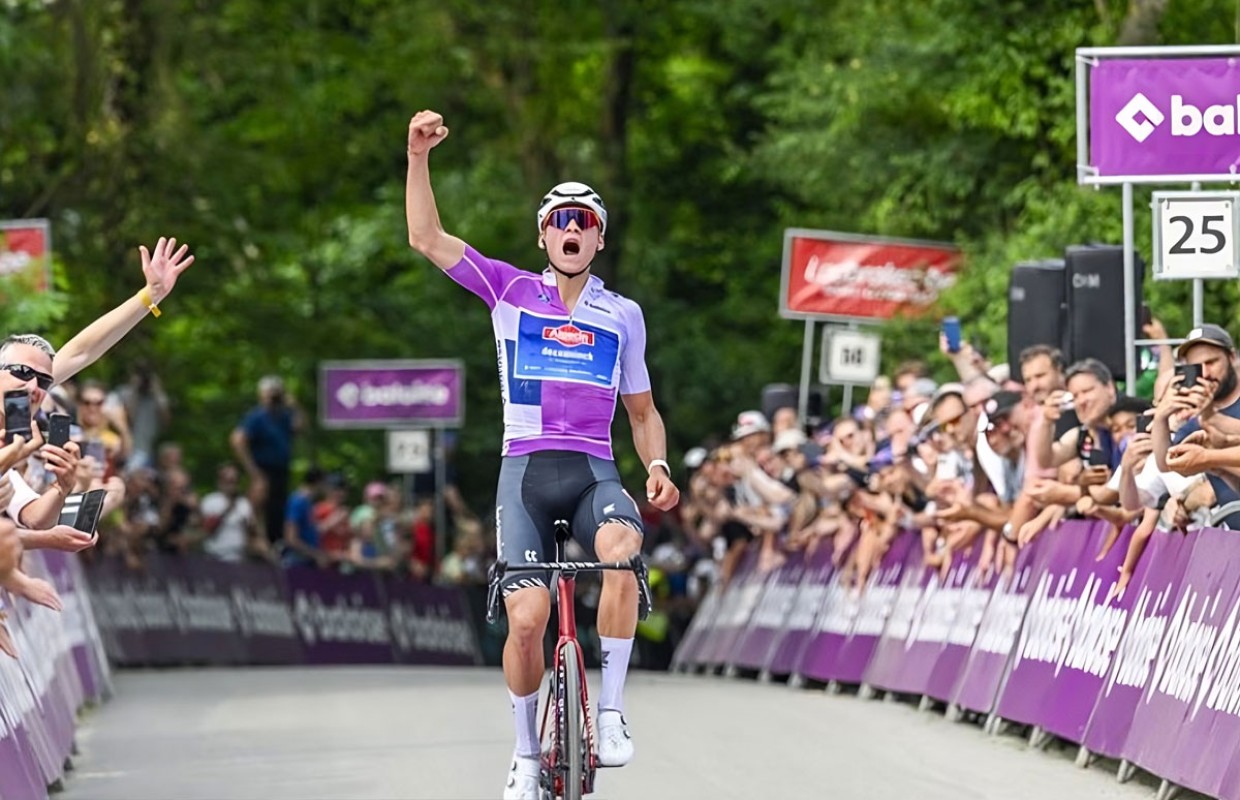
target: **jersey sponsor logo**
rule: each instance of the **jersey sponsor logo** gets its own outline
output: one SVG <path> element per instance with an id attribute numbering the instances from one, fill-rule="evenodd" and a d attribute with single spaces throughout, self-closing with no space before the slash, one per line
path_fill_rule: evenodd
<path id="1" fill-rule="evenodd" d="M 581 329 L 571 323 L 567 323 L 558 327 L 545 326 L 542 335 L 544 340 L 554 341 L 563 346 L 573 348 L 583 345 L 593 347 L 595 343 L 595 334 Z"/>
<path id="2" fill-rule="evenodd" d="M 527 562 L 532 563 L 536 563 L 538 560 L 538 555 L 536 551 L 531 549 L 524 550 L 524 557 Z"/>
<path id="3" fill-rule="evenodd" d="M 616 388 L 621 342 L 620 332 L 598 325 L 569 320 L 563 317 L 549 317 L 522 310 L 519 319 L 511 372 L 513 380 L 549 380 L 581 383 L 611 389 Z"/>

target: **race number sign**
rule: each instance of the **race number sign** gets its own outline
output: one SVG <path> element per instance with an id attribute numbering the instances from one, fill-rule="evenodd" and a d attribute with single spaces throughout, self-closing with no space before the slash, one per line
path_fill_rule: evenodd
<path id="1" fill-rule="evenodd" d="M 857 330 L 827 328 L 824 332 L 823 356 L 820 365 L 820 382 L 826 384 L 871 384 L 878 375 L 881 351 L 881 340 L 878 335 Z"/>
<path id="2" fill-rule="evenodd" d="M 1237 261 L 1237 241 L 1240 237 L 1240 217 L 1235 213 L 1240 192 L 1213 192 L 1194 191 L 1190 192 L 1153 192 L 1153 249 L 1155 278 L 1168 280 L 1185 279 L 1234 278 L 1240 276 L 1240 265 Z"/>
<path id="3" fill-rule="evenodd" d="M 407 430 L 387 430 L 387 472 L 399 474 L 414 474 L 429 473 L 432 468 L 432 454 L 431 431 L 423 429 L 411 429 Z"/>

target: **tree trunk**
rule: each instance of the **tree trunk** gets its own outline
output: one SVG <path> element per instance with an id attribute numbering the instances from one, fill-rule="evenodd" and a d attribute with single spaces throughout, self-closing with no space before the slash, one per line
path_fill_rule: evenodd
<path id="1" fill-rule="evenodd" d="M 1169 0 L 1131 0 L 1117 42 L 1117 46 L 1134 46 L 1155 44 L 1159 37 L 1159 25 L 1166 11 Z"/>

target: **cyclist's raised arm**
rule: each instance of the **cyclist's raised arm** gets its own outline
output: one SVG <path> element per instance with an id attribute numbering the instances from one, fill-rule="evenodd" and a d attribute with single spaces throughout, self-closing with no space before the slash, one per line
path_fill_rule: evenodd
<path id="1" fill-rule="evenodd" d="M 406 216 L 410 246 L 426 257 L 441 269 L 449 269 L 461 261 L 465 253 L 465 245 L 462 240 L 446 233 L 440 222 L 429 177 L 429 152 L 447 137 L 448 131 L 440 114 L 425 110 L 413 116 L 409 125 L 407 146 L 408 164 L 406 191 Z"/>

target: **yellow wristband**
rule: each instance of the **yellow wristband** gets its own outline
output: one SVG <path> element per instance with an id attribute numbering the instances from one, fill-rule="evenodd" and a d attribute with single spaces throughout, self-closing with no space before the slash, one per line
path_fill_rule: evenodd
<path id="1" fill-rule="evenodd" d="M 162 313 L 154 302 L 147 288 L 145 285 L 139 294 L 139 299 L 150 311 L 154 317 L 158 318 Z"/>

